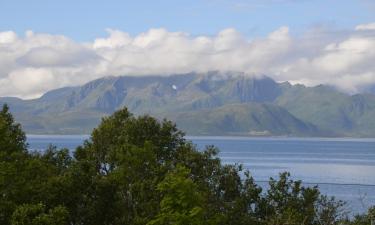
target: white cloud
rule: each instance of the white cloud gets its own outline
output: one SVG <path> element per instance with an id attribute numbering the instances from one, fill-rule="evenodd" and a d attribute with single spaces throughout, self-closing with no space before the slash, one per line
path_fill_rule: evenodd
<path id="1" fill-rule="evenodd" d="M 109 32 L 109 37 L 107 38 L 99 38 L 94 41 L 93 46 L 94 49 L 105 48 L 115 48 L 125 46 L 131 43 L 131 38 L 129 34 L 116 30 L 111 29 L 107 29 L 108 34 Z"/>
<path id="2" fill-rule="evenodd" d="M 17 36 L 15 32 L 11 31 L 6 31 L 4 32 L 0 32 L 0 44 L 6 44 L 14 42 L 17 38 Z"/>
<path id="3" fill-rule="evenodd" d="M 355 27 L 357 28 L 354 29 L 359 30 L 375 30 L 375 23 L 371 23 L 367 24 L 361 24 Z"/>
<path id="4" fill-rule="evenodd" d="M 310 30 L 300 36 L 291 36 L 288 27 L 281 27 L 263 38 L 250 39 L 231 28 L 223 30 L 214 36 L 193 36 L 183 32 L 170 32 L 164 29 L 153 29 L 135 36 L 118 30 L 108 29 L 108 36 L 104 38 L 98 38 L 89 43 L 78 43 L 64 36 L 35 33 L 31 31 L 27 31 L 24 36 L 18 36 L 12 31 L 0 32 L 0 96 L 16 96 L 24 98 L 31 98 L 39 96 L 49 90 L 64 86 L 79 85 L 94 79 L 109 75 L 164 75 L 189 72 L 193 71 L 204 72 L 212 70 L 233 71 L 241 71 L 250 74 L 266 74 L 279 81 L 301 82 L 307 85 L 330 84 L 352 93 L 359 91 L 365 87 L 375 83 L 375 32 L 372 28 L 373 24 L 362 24 L 349 31 L 344 32 L 332 30 Z"/>

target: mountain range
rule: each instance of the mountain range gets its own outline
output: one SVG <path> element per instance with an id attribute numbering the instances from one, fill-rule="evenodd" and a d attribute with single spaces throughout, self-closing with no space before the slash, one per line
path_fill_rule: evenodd
<path id="1" fill-rule="evenodd" d="M 357 137 L 375 137 L 375 94 L 361 94 L 351 95 L 341 92 L 330 86 L 320 85 L 313 87 L 308 87 L 299 84 L 293 85 L 288 82 L 279 83 L 266 76 L 249 76 L 243 73 L 233 72 L 218 72 L 214 71 L 202 74 L 198 73 L 179 74 L 167 76 L 130 76 L 106 77 L 89 82 L 81 86 L 60 88 L 46 93 L 38 99 L 27 100 L 11 97 L 0 97 L 0 104 L 8 104 L 17 121 L 21 123 L 26 133 L 43 134 L 87 134 L 99 123 L 101 118 L 110 114 L 123 107 L 127 107 L 129 111 L 137 115 L 149 114 L 158 118 L 166 118 L 176 122 L 178 127 L 190 135 L 233 135 L 256 136 L 288 136 Z"/>

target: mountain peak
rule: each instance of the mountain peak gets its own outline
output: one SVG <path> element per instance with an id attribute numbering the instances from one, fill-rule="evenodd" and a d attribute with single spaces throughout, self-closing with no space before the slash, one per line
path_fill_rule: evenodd
<path id="1" fill-rule="evenodd" d="M 0 103 L 8 103 L 17 120 L 22 123 L 27 132 L 38 133 L 86 133 L 98 124 L 102 116 L 109 115 L 114 111 L 126 106 L 133 114 L 151 114 L 160 118 L 165 117 L 175 119 L 177 123 L 192 134 L 197 134 L 204 130 L 214 131 L 216 127 L 221 136 L 233 132 L 244 132 L 249 135 L 263 133 L 271 135 L 311 135 L 316 132 L 322 135 L 349 135 L 353 134 L 367 136 L 375 133 L 375 124 L 371 122 L 375 115 L 375 95 L 360 95 L 352 96 L 342 93 L 331 87 L 323 85 L 308 87 L 301 85 L 293 85 L 288 82 L 278 83 L 264 75 L 254 75 L 238 72 L 229 72 L 212 71 L 205 73 L 172 74 L 168 76 L 113 76 L 97 79 L 81 86 L 56 89 L 48 92 L 38 99 L 26 100 L 11 98 L 0 98 Z M 214 118 L 202 120 L 207 112 Z M 238 126 L 242 124 L 246 126 L 238 130 Z"/>

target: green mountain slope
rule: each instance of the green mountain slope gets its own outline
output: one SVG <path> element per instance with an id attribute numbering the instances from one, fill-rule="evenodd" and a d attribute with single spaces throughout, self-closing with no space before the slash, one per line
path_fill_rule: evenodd
<path id="1" fill-rule="evenodd" d="M 352 96 L 340 92 L 331 87 L 322 85 L 314 87 L 306 87 L 302 85 L 292 85 L 286 82 L 278 83 L 266 76 L 250 77 L 242 73 L 228 72 L 210 72 L 204 74 L 190 73 L 186 74 L 166 76 L 122 77 L 108 77 L 92 81 L 82 86 L 62 88 L 48 92 L 40 98 L 31 100 L 24 100 L 16 98 L 0 98 L 0 103 L 9 103 L 12 112 L 28 133 L 59 133 L 68 134 L 87 133 L 99 123 L 101 117 L 121 108 L 126 107 L 135 114 L 151 114 L 160 118 L 165 117 L 173 120 L 190 135 L 282 135 L 305 136 L 342 136 L 375 137 L 375 96 L 371 94 L 360 94 Z"/>
<path id="2" fill-rule="evenodd" d="M 235 135 L 256 136 L 279 135 L 306 136 L 314 136 L 319 135 L 318 129 L 314 126 L 304 122 L 296 118 L 283 108 L 272 104 L 264 103 L 245 103 L 241 104 L 231 104 L 212 109 L 207 109 L 191 112 L 184 112 L 166 116 L 177 122 L 179 128 L 185 131 L 189 134 L 202 135 Z"/>
<path id="3" fill-rule="evenodd" d="M 375 137 L 375 96 L 370 94 L 359 94 L 352 96 L 341 93 L 330 87 L 321 85 L 314 87 L 308 88 L 301 85 L 296 85 L 285 88 L 282 95 L 276 99 L 275 103 L 289 111 L 293 115 L 302 120 L 313 124 L 323 130 L 328 131 L 334 135 L 339 136 L 352 136 Z"/>

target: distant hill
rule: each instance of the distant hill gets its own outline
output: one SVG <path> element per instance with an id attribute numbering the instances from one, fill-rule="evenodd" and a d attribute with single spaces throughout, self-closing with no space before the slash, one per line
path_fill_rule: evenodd
<path id="1" fill-rule="evenodd" d="M 360 94 L 351 96 L 340 92 L 331 87 L 322 85 L 314 87 L 306 87 L 302 85 L 292 85 L 286 82 L 278 83 L 266 76 L 250 77 L 244 74 L 231 72 L 226 73 L 216 72 L 211 72 L 203 74 L 192 73 L 166 76 L 151 76 L 133 77 L 129 76 L 115 77 L 108 77 L 92 81 L 82 86 L 61 88 L 48 92 L 38 99 L 28 100 L 6 97 L 0 99 L 0 103 L 8 103 L 17 121 L 21 123 L 28 133 L 51 134 L 76 134 L 89 133 L 99 122 L 101 117 L 108 115 L 114 111 L 126 106 L 131 112 L 138 115 L 149 114 L 161 118 L 165 117 L 175 121 L 179 127 L 190 135 L 273 135 L 296 136 L 338 136 L 375 137 L 375 94 Z"/>
<path id="2" fill-rule="evenodd" d="M 235 104 L 230 104 L 215 108 L 207 109 L 203 109 L 191 112 L 183 112 L 171 115 L 166 117 L 178 122 L 179 126 L 183 128 L 183 130 L 190 134 L 201 135 L 232 135 L 255 136 L 280 135 L 307 136 L 315 136 L 319 135 L 318 129 L 313 125 L 299 120 L 283 108 L 273 104 L 250 102 L 249 103 Z"/>

